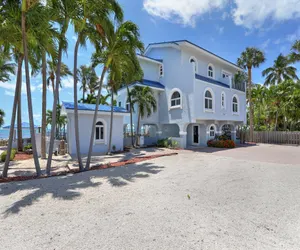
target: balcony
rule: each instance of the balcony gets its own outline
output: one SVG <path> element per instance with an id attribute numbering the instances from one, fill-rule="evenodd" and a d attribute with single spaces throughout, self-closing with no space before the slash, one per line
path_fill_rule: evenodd
<path id="1" fill-rule="evenodd" d="M 233 79 L 232 84 L 232 89 L 235 89 L 240 91 L 245 92 L 246 88 L 245 86 L 246 86 L 245 82 L 241 81 L 234 81 Z"/>

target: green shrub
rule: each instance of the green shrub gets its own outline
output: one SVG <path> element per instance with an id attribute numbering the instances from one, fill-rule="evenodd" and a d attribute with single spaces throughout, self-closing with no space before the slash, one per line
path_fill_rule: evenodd
<path id="1" fill-rule="evenodd" d="M 178 142 L 174 140 L 173 140 L 170 138 L 164 138 L 166 139 L 161 139 L 157 141 L 157 146 L 160 147 L 170 148 L 174 148 L 178 147 Z"/>
<path id="2" fill-rule="evenodd" d="M 26 144 L 28 145 L 24 146 L 23 150 L 25 151 L 29 149 L 32 149 L 32 144 Z"/>
<path id="3" fill-rule="evenodd" d="M 17 150 L 13 148 L 11 152 L 10 161 L 14 161 L 13 160 L 17 152 Z M 1 153 L 0 158 L 1 156 L 1 161 L 4 162 L 5 162 L 7 153 L 7 151 L 5 151 Z"/>

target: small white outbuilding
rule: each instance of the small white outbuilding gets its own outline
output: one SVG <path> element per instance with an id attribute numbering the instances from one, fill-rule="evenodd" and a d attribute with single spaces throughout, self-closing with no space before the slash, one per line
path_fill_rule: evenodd
<path id="1" fill-rule="evenodd" d="M 95 134 L 93 144 L 93 153 L 105 153 L 108 151 L 109 135 L 110 128 L 111 106 L 105 105 L 99 105 L 98 113 L 95 130 Z M 79 130 L 80 146 L 80 150 L 82 154 L 87 154 L 88 152 L 91 133 L 93 118 L 95 110 L 96 105 L 92 104 L 88 104 L 78 103 L 78 112 Z M 113 118 L 112 147 L 114 147 L 116 151 L 122 151 L 124 146 L 123 143 L 123 137 L 124 117 L 129 115 L 129 113 L 126 109 L 119 107 L 113 107 L 114 111 Z M 75 130 L 74 119 L 74 103 L 70 102 L 62 102 L 62 114 L 67 115 L 67 138 L 69 154 L 73 155 L 76 154 Z"/>

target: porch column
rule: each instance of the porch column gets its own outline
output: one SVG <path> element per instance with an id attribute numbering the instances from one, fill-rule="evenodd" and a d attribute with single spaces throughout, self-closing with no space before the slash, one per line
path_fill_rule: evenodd
<path id="1" fill-rule="evenodd" d="M 180 141 L 180 145 L 178 145 L 182 148 L 186 148 L 187 146 L 187 132 L 181 131 L 179 131 Z"/>

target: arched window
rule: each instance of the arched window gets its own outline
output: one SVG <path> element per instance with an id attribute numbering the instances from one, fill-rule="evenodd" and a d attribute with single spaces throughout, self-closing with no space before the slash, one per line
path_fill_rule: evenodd
<path id="1" fill-rule="evenodd" d="M 180 90 L 176 89 L 174 89 L 172 93 L 171 91 L 170 106 L 172 108 L 182 107 L 182 95 Z"/>
<path id="2" fill-rule="evenodd" d="M 238 107 L 238 98 L 235 96 L 233 96 L 232 103 L 232 109 L 233 113 L 238 113 L 239 108 Z"/>
<path id="3" fill-rule="evenodd" d="M 197 61 L 195 57 L 191 57 L 190 59 L 190 63 L 194 66 L 193 67 L 196 74 L 198 70 L 198 66 Z"/>
<path id="4" fill-rule="evenodd" d="M 209 129 L 209 136 L 212 138 L 216 137 L 215 136 L 215 126 L 213 125 L 211 125 Z"/>
<path id="5" fill-rule="evenodd" d="M 207 71 L 208 77 L 213 78 L 214 78 L 214 68 L 212 64 L 209 64 L 208 67 L 208 73 Z"/>
<path id="6" fill-rule="evenodd" d="M 99 121 L 96 124 L 95 130 L 96 128 L 95 135 L 95 141 L 98 142 L 104 142 L 105 140 L 105 127 L 103 122 Z"/>
<path id="7" fill-rule="evenodd" d="M 210 90 L 206 90 L 205 93 L 205 110 L 213 110 L 213 96 Z"/>
<path id="8" fill-rule="evenodd" d="M 222 92 L 221 97 L 221 107 L 222 109 L 226 109 L 226 97 L 224 92 Z"/>

